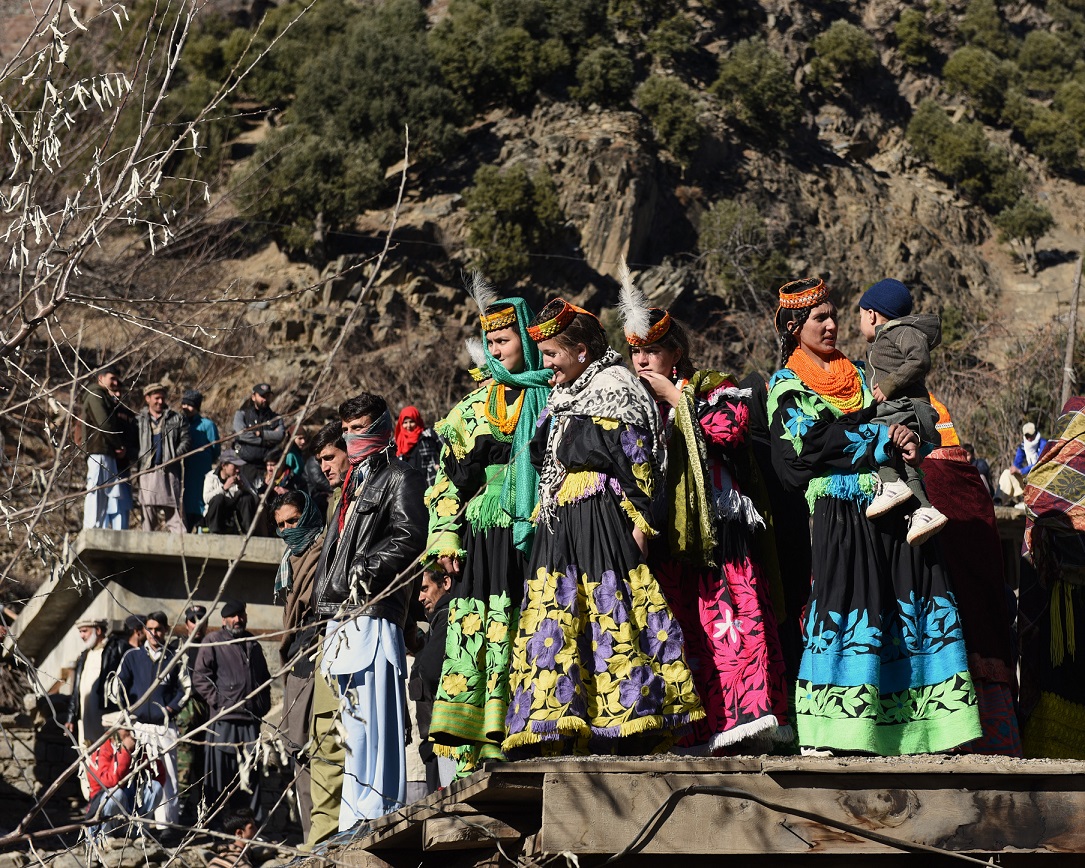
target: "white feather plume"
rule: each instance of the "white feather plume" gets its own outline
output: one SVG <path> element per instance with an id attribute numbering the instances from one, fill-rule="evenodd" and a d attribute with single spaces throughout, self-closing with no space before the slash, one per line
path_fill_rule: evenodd
<path id="1" fill-rule="evenodd" d="M 498 297 L 496 292 L 480 271 L 476 270 L 469 273 L 465 278 L 465 283 L 467 290 L 479 308 L 480 313 L 484 313 L 488 307 L 497 301 Z"/>
<path id="2" fill-rule="evenodd" d="M 487 365 L 487 360 L 481 339 L 475 337 L 466 339 L 465 344 L 474 367 L 486 369 Z"/>
<path id="3" fill-rule="evenodd" d="M 634 285 L 626 260 L 623 255 L 620 261 L 619 268 L 619 274 L 621 285 L 619 297 L 619 310 L 622 320 L 625 333 L 643 338 L 647 335 L 650 328 L 650 317 L 648 299 L 644 292 Z"/>

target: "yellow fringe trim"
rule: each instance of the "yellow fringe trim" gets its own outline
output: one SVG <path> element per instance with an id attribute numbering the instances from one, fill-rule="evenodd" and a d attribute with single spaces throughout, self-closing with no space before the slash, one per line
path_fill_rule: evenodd
<path id="1" fill-rule="evenodd" d="M 633 522 L 635 528 L 640 531 L 648 538 L 652 538 L 657 536 L 658 532 L 650 526 L 641 514 L 626 497 L 623 497 L 620 503 L 622 508 Z"/>
<path id="2" fill-rule="evenodd" d="M 596 493 L 601 493 L 605 488 L 605 483 L 600 483 L 601 474 L 596 471 L 587 470 L 568 473 L 557 494 L 556 500 L 558 504 L 562 506 L 583 500 Z"/>
<path id="3" fill-rule="evenodd" d="M 1057 581 L 1052 586 L 1050 604 L 1051 638 L 1050 652 L 1053 666 L 1059 666 L 1064 662 L 1067 651 L 1073 659 L 1076 655 L 1076 637 L 1072 589 L 1071 584 L 1061 581 Z M 1065 606 L 1065 620 L 1063 613 L 1063 606 Z"/>
<path id="4" fill-rule="evenodd" d="M 657 730 L 663 737 L 673 736 L 670 730 L 664 729 L 664 719 L 662 714 L 637 718 L 619 725 L 617 735 L 610 738 L 621 738 Z M 579 717 L 562 717 L 557 720 L 555 725 L 558 733 L 568 736 L 586 738 L 591 736 L 591 726 Z M 545 737 L 528 729 L 523 732 L 507 737 L 502 746 L 505 753 L 520 746 L 542 743 Z M 692 723 L 704 718 L 707 712 L 699 706 L 688 712 L 688 722 Z M 667 743 L 674 743 L 671 737 Z"/>

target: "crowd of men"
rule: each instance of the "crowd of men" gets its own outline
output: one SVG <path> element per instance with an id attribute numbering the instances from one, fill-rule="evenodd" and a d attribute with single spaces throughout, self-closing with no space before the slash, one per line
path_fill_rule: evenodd
<path id="1" fill-rule="evenodd" d="M 116 491 L 127 469 L 133 469 L 146 529 L 245 532 L 264 498 L 269 529 L 288 545 L 275 587 L 285 611 L 276 675 L 284 680 L 283 714 L 272 721 L 293 756 L 301 825 L 309 847 L 448 783 L 455 765 L 434 755 L 425 739 L 428 716 L 440 673 L 451 579 L 428 574 L 413 577 L 426 536 L 425 473 L 394 457 L 391 416 L 383 398 L 365 393 L 340 405 L 340 420 L 323 426 L 310 443 L 296 443 L 303 472 L 276 473 L 286 432 L 282 418 L 271 409 L 271 387 L 259 383 L 235 416 L 233 446 L 212 457 L 221 440 L 213 422 L 200 414 L 201 396 L 192 390 L 182 396 L 183 417 L 167 406 L 165 386 L 156 383 L 144 390 L 145 408 L 133 419 L 120 402 L 117 374 L 107 369 L 88 398 L 88 486 L 86 516 L 95 526 L 124 528 L 131 499 Z M 85 748 L 87 812 L 99 834 L 134 816 L 166 831 L 210 815 L 261 817 L 259 751 L 261 723 L 269 711 L 272 674 L 259 643 L 247 629 L 245 603 L 229 600 L 217 612 L 222 629 L 205 632 L 216 612 L 193 606 L 175 631 L 162 611 L 128 617 L 123 631 L 110 637 L 105 622 L 84 621 L 77 624 L 85 647 L 76 665 L 67 725 Z M 405 773 L 411 717 L 421 737 L 410 750 L 421 772 Z M 302 484 L 305 462 L 311 463 L 324 486 Z M 197 479 L 200 503 L 190 494 Z M 408 716 L 408 691 L 415 711 Z"/>
<path id="2" fill-rule="evenodd" d="M 106 367 L 86 390 L 82 403 L 82 447 L 88 462 L 83 526 L 126 530 L 137 499 L 141 515 L 140 528 L 147 531 L 241 533 L 248 531 L 261 501 L 267 503 L 290 490 L 306 490 L 323 506 L 331 491 L 314 458 L 307 454 L 307 437 L 302 431 L 288 441 L 284 418 L 271 407 L 273 392 L 269 383 L 258 383 L 234 414 L 231 434 L 222 437 L 214 420 L 202 414 L 203 395 L 193 388 L 182 393 L 179 412 L 169 406 L 170 388 L 164 383 L 151 383 L 141 391 L 144 405 L 137 414 L 122 401 L 123 386 L 116 368 Z M 258 535 L 273 535 L 269 520 L 253 530 Z"/>

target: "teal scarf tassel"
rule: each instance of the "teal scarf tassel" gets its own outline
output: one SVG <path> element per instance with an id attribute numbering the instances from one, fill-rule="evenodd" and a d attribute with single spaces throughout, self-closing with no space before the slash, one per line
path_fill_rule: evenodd
<path id="1" fill-rule="evenodd" d="M 546 405 L 550 390 L 550 371 L 543 368 L 542 357 L 537 345 L 527 334 L 527 327 L 534 315 L 522 298 L 504 298 L 497 303 L 511 305 L 516 311 L 517 325 L 522 343 L 525 367 L 521 373 L 510 373 L 491 354 L 483 336 L 489 370 L 494 380 L 501 385 L 524 390 L 524 397 L 511 445 L 512 454 L 502 490 L 501 504 L 512 520 L 514 546 L 526 556 L 530 553 L 534 530 L 531 518 L 538 498 L 539 476 L 531 462 L 529 445 L 539 417 Z"/>

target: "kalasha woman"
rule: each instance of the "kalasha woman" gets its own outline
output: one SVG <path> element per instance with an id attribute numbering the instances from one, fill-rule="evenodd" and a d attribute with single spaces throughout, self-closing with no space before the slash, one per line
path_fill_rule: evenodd
<path id="1" fill-rule="evenodd" d="M 658 532 L 652 523 L 652 500 L 663 484 L 664 457 L 658 411 L 646 390 L 611 348 L 595 315 L 558 298 L 546 306 L 528 329 L 553 377 L 554 388 L 532 444 L 533 459 L 541 469 L 537 529 L 513 654 L 505 750 L 520 755 L 535 753 L 643 753 L 668 747 L 687 725 L 705 716 L 683 653 L 682 631 L 645 560 L 648 540 Z"/>
<path id="2" fill-rule="evenodd" d="M 960 747 L 959 752 L 1022 756 L 1022 746 L 1014 703 L 1016 680 L 1008 600 L 1012 593 L 1005 584 L 1002 549 L 991 496 L 978 470 L 972 465 L 967 452 L 961 446 L 947 407 L 931 395 L 931 403 L 938 414 L 937 430 L 941 441 L 923 462 L 924 486 L 931 503 L 949 519 L 940 536 L 940 546 L 958 603 L 971 674 L 979 705 L 983 736 Z"/>
<path id="3" fill-rule="evenodd" d="M 823 282 L 815 277 L 782 286 L 775 324 L 781 340 L 781 368 L 770 381 L 769 406 L 774 464 L 784 484 L 805 490 L 812 515 L 812 583 L 805 616 L 803 651 L 796 694 L 796 718 L 800 746 L 808 753 L 820 750 L 895 755 L 946 751 L 981 735 L 976 695 L 969 671 L 958 609 L 935 542 L 913 547 L 907 544 L 904 518 L 891 513 L 872 522 L 865 517 L 865 508 L 873 496 L 876 468 L 892 460 L 896 449 L 906 461 L 918 461 L 918 437 L 905 427 L 870 424 L 876 408 L 862 371 L 836 349 L 837 311 Z"/>
<path id="4" fill-rule="evenodd" d="M 396 422 L 395 433 L 396 455 L 421 473 L 426 480 L 427 486 L 434 484 L 438 467 L 441 444 L 434 430 L 426 427 L 419 409 L 413 406 L 407 406 L 402 409 Z"/>
<path id="5" fill-rule="evenodd" d="M 622 314 L 635 374 L 649 387 L 663 416 L 668 455 L 665 495 L 666 533 L 652 542 L 650 562 L 685 636 L 685 651 L 706 715 L 680 743 L 697 753 L 735 751 L 740 742 L 765 747 L 793 740 L 793 730 L 787 723 L 787 696 L 783 656 L 766 579 L 751 558 L 751 534 L 765 522 L 739 485 L 736 459 L 749 466 L 744 444 L 749 419 L 748 390 L 740 390 L 732 378 L 716 371 L 696 371 L 689 357 L 689 339 L 684 327 L 665 310 L 649 308 L 623 267 Z"/>
<path id="6" fill-rule="evenodd" d="M 467 395 L 436 427 L 444 442 L 438 476 L 426 495 L 430 514 L 430 532 L 425 559 L 455 578 L 443 665 L 429 730 L 440 754 L 457 757 L 460 775 L 469 773 L 479 759 L 500 759 L 508 701 L 511 642 L 516 630 L 522 594 L 524 569 L 535 531 L 531 519 L 537 499 L 538 475 L 531 463 L 529 444 L 549 392 L 549 373 L 543 369 L 540 352 L 525 330 L 533 314 L 521 298 L 495 300 L 483 281 L 477 276 L 472 289 L 480 306 L 489 381 Z"/>

